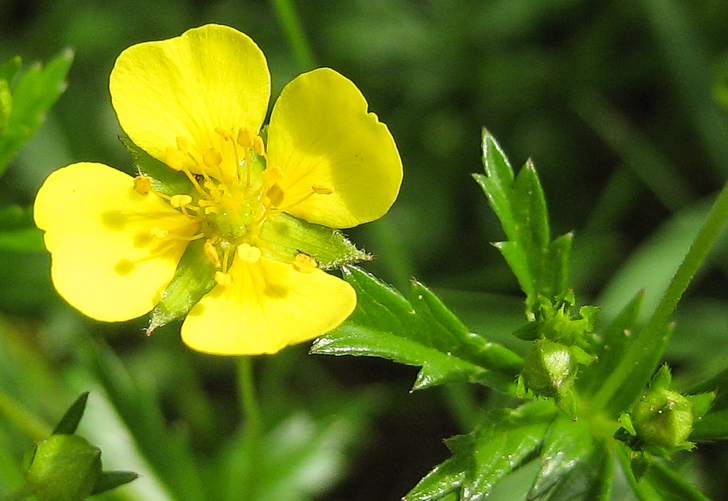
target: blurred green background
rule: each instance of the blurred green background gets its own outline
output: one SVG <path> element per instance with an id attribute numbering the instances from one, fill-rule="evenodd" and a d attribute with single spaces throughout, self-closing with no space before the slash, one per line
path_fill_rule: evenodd
<path id="1" fill-rule="evenodd" d="M 405 292 L 413 276 L 434 288 L 474 331 L 523 350 L 508 334 L 524 321 L 517 284 L 491 243 L 504 237 L 470 173 L 481 170 L 479 145 L 482 126 L 495 135 L 516 168 L 532 157 L 542 178 L 556 233 L 576 232 L 571 280 L 580 301 L 598 304 L 606 321 L 640 289 L 645 289 L 648 314 L 694 238 L 711 199 L 728 177 L 728 12 L 723 1 L 638 0 L 607 2 L 568 0 L 298 0 L 294 5 L 317 66 L 330 66 L 353 80 L 396 137 L 406 175 L 399 200 L 385 219 L 348 232 L 354 241 L 377 257 L 364 267 Z M 246 457 L 234 360 L 194 354 L 181 345 L 176 324 L 145 338 L 143 321 L 109 325 L 86 320 L 59 299 L 49 282 L 47 254 L 0 250 L 0 388 L 41 423 L 52 424 L 81 390 L 93 391 L 83 428 L 90 440 L 102 445 L 109 466 L 139 470 L 145 477 L 106 499 L 243 499 L 245 479 L 257 477 L 259 486 L 247 499 L 397 500 L 430 468 L 450 455 L 441 439 L 470 429 L 481 408 L 503 404 L 502 397 L 461 386 L 408 394 L 417 370 L 378 360 L 308 356 L 304 345 L 254 362 L 268 447 Z M 54 169 L 76 161 L 100 161 L 131 172 L 131 159 L 116 137 L 121 133 L 108 97 L 108 76 L 117 55 L 132 43 L 174 37 L 189 28 L 212 22 L 230 25 L 250 35 L 268 56 L 275 94 L 301 70 L 273 1 L 87 0 L 0 0 L 0 62 L 18 54 L 28 63 L 47 60 L 67 46 L 76 51 L 67 89 L 43 126 L 0 181 L 0 205 L 30 206 L 42 181 Z M 725 369 L 728 358 L 727 240 L 723 238 L 680 306 L 669 357 L 682 390 Z M 702 446 L 685 467 L 703 489 L 717 499 L 728 496 L 726 449 L 719 444 Z M 0 418 L 0 495 L 19 485 L 17 461 L 33 438 L 31 429 Z"/>

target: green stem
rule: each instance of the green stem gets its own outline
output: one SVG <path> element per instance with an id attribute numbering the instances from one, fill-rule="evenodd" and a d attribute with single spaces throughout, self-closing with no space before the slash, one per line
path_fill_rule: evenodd
<path id="1" fill-rule="evenodd" d="M 713 205 L 704 224 L 656 309 L 640 333 L 631 349 L 602 385 L 594 397 L 593 404 L 596 409 L 605 409 L 614 416 L 625 410 L 637 398 L 646 385 L 660 360 L 667 342 L 669 330 L 667 323 L 686 289 L 720 232 L 728 217 L 728 182 L 723 188 Z"/>
<path id="2" fill-rule="evenodd" d="M 272 0 L 272 4 L 280 23 L 284 30 L 301 72 L 313 69 L 316 65 L 312 50 L 303 30 L 302 25 L 291 0 Z"/>
<path id="3" fill-rule="evenodd" d="M 263 472 L 257 457 L 261 452 L 261 443 L 263 427 L 261 413 L 256 393 L 254 378 L 253 361 L 252 357 L 240 357 L 238 360 L 237 371 L 239 395 L 243 420 L 242 441 L 241 446 L 238 450 L 240 464 L 248 465 L 243 474 L 238 470 L 232 471 L 227 499 L 232 500 L 253 500 L 258 499 L 259 495 L 258 491 Z"/>
<path id="4" fill-rule="evenodd" d="M 247 431 L 248 436 L 252 439 L 257 441 L 260 436 L 262 425 L 262 421 L 260 409 L 257 398 L 253 374 L 253 361 L 251 357 L 240 357 L 238 360 L 238 372 L 240 399 L 244 421 Z"/>
<path id="5" fill-rule="evenodd" d="M 19 428 L 30 437 L 34 439 L 40 439 L 48 436 L 52 433 L 53 429 L 34 415 L 12 398 L 0 389 L 0 414 L 4 415 Z"/>

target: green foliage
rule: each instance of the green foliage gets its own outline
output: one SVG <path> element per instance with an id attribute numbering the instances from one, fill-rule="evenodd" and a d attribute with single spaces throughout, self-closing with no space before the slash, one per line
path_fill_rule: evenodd
<path id="1" fill-rule="evenodd" d="M 16 57 L 0 65 L 0 117 L 0 176 L 4 173 L 11 160 L 45 120 L 46 112 L 57 100 L 66 88 L 65 80 L 73 59 L 73 51 L 63 50 L 43 66 L 36 64 L 20 74 L 21 62 L 20 58 Z"/>
<path id="2" fill-rule="evenodd" d="M 486 133 L 482 144 L 486 176 L 476 176 L 510 240 L 498 245 L 526 295 L 528 324 L 513 333 L 531 344 L 524 362 L 500 345 L 490 343 L 485 336 L 472 334 L 430 290 L 415 281 L 409 302 L 392 288 L 357 268 L 345 268 L 344 277 L 356 288 L 360 306 L 345 325 L 314 342 L 312 353 L 381 356 L 405 364 L 423 366 L 413 387 L 417 389 L 448 383 L 465 382 L 483 385 L 517 397 L 536 399 L 513 408 L 493 409 L 483 415 L 476 430 L 447 441 L 452 457 L 436 467 L 404 498 L 408 501 L 464 500 L 473 501 L 488 498 L 496 486 L 537 456 L 540 466 L 531 482 L 528 500 L 610 500 L 617 468 L 622 470 L 638 499 L 675 499 L 676 492 L 688 499 L 702 499 L 702 495 L 679 476 L 664 467 L 658 460 L 680 449 L 691 449 L 694 443 L 686 441 L 712 404 L 714 393 L 685 396 L 673 389 L 671 371 L 663 365 L 647 388 L 641 375 L 656 371 L 662 349 L 658 348 L 634 376 L 623 363 L 641 352 L 649 339 L 666 345 L 671 328 L 665 322 L 665 308 L 673 308 L 688 281 L 680 278 L 685 269 L 698 269 L 690 252 L 665 297 L 639 337 L 630 335 L 637 325 L 642 297 L 639 293 L 605 329 L 595 331 L 598 308 L 583 305 L 573 314 L 576 298 L 565 282 L 570 237 L 550 242 L 548 215 L 535 168 L 530 164 L 514 179 L 509 163 L 493 138 Z M 693 249 L 709 246 L 716 236 L 709 229 L 717 223 L 709 217 Z M 704 417 L 716 433 L 723 433 L 723 415 Z M 604 400 L 604 384 L 609 379 L 621 393 Z M 721 195 L 714 208 L 715 221 L 725 221 Z M 518 372 L 519 385 L 513 392 L 513 375 Z"/>
<path id="3" fill-rule="evenodd" d="M 505 393 L 513 393 L 515 379 L 524 362 L 518 355 L 500 345 L 471 332 L 422 284 L 414 283 L 412 287 L 412 299 L 408 301 L 396 291 L 382 283 L 369 274 L 355 267 L 345 267 L 344 275 L 358 292 L 358 308 L 346 323 L 334 332 L 318 339 L 311 348 L 311 353 L 339 355 L 379 356 L 410 365 L 422 366 L 413 389 L 421 389 L 438 384 L 458 382 L 475 382 L 493 387 Z"/>
<path id="4" fill-rule="evenodd" d="M 535 307 L 538 295 L 550 298 L 566 292 L 567 265 L 571 246 L 572 234 L 565 234 L 552 241 L 544 193 L 532 162 L 528 162 L 515 178 L 509 161 L 491 134 L 484 130 L 482 144 L 485 175 L 475 173 L 474 177 L 485 193 L 491 207 L 498 217 L 509 241 L 494 244 L 506 260 L 525 294 L 527 309 Z"/>

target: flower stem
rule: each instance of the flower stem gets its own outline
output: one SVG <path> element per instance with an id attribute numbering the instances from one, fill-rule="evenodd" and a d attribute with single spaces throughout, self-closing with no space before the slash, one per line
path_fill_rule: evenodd
<path id="1" fill-rule="evenodd" d="M 19 428 L 29 436 L 34 439 L 40 439 L 51 434 L 52 428 L 31 413 L 19 403 L 0 389 L 0 414 L 4 415 Z"/>
<path id="2" fill-rule="evenodd" d="M 312 70 L 315 66 L 315 61 L 311 47 L 305 35 L 298 15 L 291 0 L 272 0 L 273 7 L 282 26 L 285 32 L 299 68 L 300 72 Z"/>
<path id="3" fill-rule="evenodd" d="M 249 465 L 246 475 L 237 475 L 233 482 L 235 486 L 231 499 L 250 500 L 257 499 L 258 495 L 257 491 L 262 473 L 260 464 L 254 457 L 260 453 L 260 446 L 262 435 L 262 417 L 257 397 L 254 380 L 253 361 L 252 357 L 238 357 L 237 373 L 240 403 L 243 417 L 243 446 L 240 452 L 245 457 L 241 457 L 242 462 Z"/>
<path id="4" fill-rule="evenodd" d="M 252 365 L 253 361 L 251 357 L 240 357 L 238 360 L 238 374 L 240 398 L 245 425 L 247 429 L 247 433 L 253 440 L 257 440 L 260 435 L 262 427 L 262 422 L 260 408 L 258 403 L 254 381 Z"/>
<path id="5" fill-rule="evenodd" d="M 728 217 L 728 182 L 723 188 L 713 205 L 704 224 L 656 309 L 643 328 L 631 349 L 601 386 L 599 391 L 594 395 L 593 406 L 598 409 L 605 409 L 613 416 L 626 409 L 639 395 L 649 380 L 663 354 L 669 334 L 667 323 L 694 275 L 718 236 Z"/>

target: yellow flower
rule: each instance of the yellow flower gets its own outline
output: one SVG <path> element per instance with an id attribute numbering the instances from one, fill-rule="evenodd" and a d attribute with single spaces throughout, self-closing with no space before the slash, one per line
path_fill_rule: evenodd
<path id="1" fill-rule="evenodd" d="M 354 84 L 333 70 L 322 68 L 300 75 L 284 88 L 272 111 L 267 131 L 261 132 L 270 97 L 270 77 L 264 55 L 251 39 L 230 27 L 209 24 L 172 39 L 134 45 L 121 53 L 109 78 L 112 103 L 124 132 L 147 156 L 146 162 L 137 159 L 141 173 L 136 178 L 99 163 L 75 163 L 52 173 L 38 192 L 34 216 L 52 256 L 51 274 L 56 289 L 72 305 L 90 317 L 105 321 L 123 321 L 152 312 L 151 330 L 180 314 L 186 316 L 180 332 L 186 345 L 206 353 L 234 355 L 276 352 L 285 346 L 311 339 L 341 324 L 356 307 L 356 294 L 348 283 L 322 270 L 361 256 L 334 228 L 348 228 L 379 218 L 387 212 L 397 196 L 402 178 L 401 160 L 388 128 L 367 110 L 367 103 Z M 144 171 L 155 163 L 166 163 L 162 170 Z"/>

